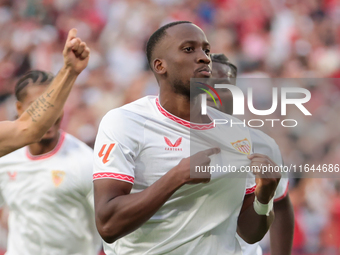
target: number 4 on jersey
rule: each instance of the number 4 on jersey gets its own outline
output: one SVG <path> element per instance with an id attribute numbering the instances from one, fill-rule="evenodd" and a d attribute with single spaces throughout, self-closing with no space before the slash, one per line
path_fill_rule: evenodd
<path id="1" fill-rule="evenodd" d="M 109 145 L 107 150 L 108 151 L 104 152 L 107 146 L 107 144 L 104 144 L 98 154 L 98 155 L 101 159 L 103 156 L 102 162 L 103 160 L 104 165 L 105 164 L 109 161 L 108 159 L 109 155 L 114 147 L 115 145 L 115 143 L 113 143 Z"/>

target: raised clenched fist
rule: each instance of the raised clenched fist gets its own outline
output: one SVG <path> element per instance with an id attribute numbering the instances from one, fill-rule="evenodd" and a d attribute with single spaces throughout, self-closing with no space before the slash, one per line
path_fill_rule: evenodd
<path id="1" fill-rule="evenodd" d="M 73 28 L 69 31 L 68 35 L 63 52 L 64 59 L 64 63 L 65 67 L 69 69 L 73 72 L 77 74 L 80 74 L 86 67 L 88 63 L 89 59 L 90 50 L 87 46 L 85 42 L 83 42 L 80 38 L 76 37 L 77 31 L 77 30 Z"/>

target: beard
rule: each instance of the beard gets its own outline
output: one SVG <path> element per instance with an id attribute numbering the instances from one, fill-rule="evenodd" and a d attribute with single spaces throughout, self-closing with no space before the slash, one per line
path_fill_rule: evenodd
<path id="1" fill-rule="evenodd" d="M 57 131 L 53 131 L 53 132 L 57 132 L 55 134 L 50 137 L 44 138 L 44 137 L 38 142 L 42 145 L 45 146 L 49 146 L 49 145 L 57 140 L 59 140 L 60 134 L 59 126 Z"/>
<path id="2" fill-rule="evenodd" d="M 179 79 L 175 79 L 172 83 L 173 85 L 173 89 L 176 94 L 179 94 L 184 96 L 190 99 L 190 81 L 183 81 Z"/>
<path id="3" fill-rule="evenodd" d="M 190 98 L 194 98 L 203 93 L 206 93 L 200 89 L 199 88 L 199 83 L 198 85 L 195 81 L 193 84 L 196 84 L 193 86 L 191 86 L 191 84 L 190 80 L 186 81 L 180 80 L 181 79 L 176 79 L 172 82 L 173 86 L 173 89 L 176 94 L 178 94 L 182 95 L 186 97 L 190 100 Z M 196 85 L 197 84 L 197 87 Z"/>
<path id="4" fill-rule="evenodd" d="M 50 138 L 45 138 L 44 140 L 44 138 L 39 141 L 39 143 L 45 146 L 47 146 L 51 144 L 52 142 L 56 140 L 56 138 L 54 137 Z"/>

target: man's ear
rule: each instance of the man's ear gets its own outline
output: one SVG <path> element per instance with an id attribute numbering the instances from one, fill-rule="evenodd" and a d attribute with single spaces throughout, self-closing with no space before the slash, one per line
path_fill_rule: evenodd
<path id="1" fill-rule="evenodd" d="M 16 107 L 18 115 L 19 117 L 24 111 L 22 102 L 18 101 L 16 103 Z"/>
<path id="2" fill-rule="evenodd" d="M 159 60 L 158 58 L 153 61 L 153 68 L 155 73 L 158 74 L 165 74 L 167 70 L 166 62 L 164 60 L 160 59 Z"/>

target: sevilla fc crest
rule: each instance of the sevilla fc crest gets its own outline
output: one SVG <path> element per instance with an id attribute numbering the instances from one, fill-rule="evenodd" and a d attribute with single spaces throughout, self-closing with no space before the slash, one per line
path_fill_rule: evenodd
<path id="1" fill-rule="evenodd" d="M 52 173 L 52 179 L 55 186 L 56 187 L 57 187 L 61 184 L 64 179 L 65 173 L 64 171 L 57 170 L 53 170 Z"/>
<path id="2" fill-rule="evenodd" d="M 236 141 L 237 142 L 231 142 L 232 146 L 238 151 L 244 154 L 250 154 L 251 148 L 251 146 L 249 141 L 246 137 L 245 139 Z"/>

